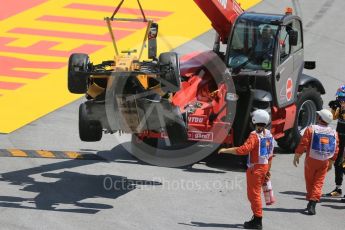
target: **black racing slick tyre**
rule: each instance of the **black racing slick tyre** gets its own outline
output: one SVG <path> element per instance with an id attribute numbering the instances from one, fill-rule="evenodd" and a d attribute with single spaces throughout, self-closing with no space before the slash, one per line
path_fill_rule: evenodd
<path id="1" fill-rule="evenodd" d="M 88 75 L 86 74 L 89 62 L 89 56 L 86 54 L 79 53 L 75 53 L 70 56 L 68 64 L 68 89 L 71 93 L 78 94 L 82 94 L 86 93 L 87 89 L 87 81 Z"/>
<path id="2" fill-rule="evenodd" d="M 296 117 L 295 122 L 293 128 L 285 132 L 285 136 L 277 140 L 279 147 L 293 153 L 295 149 L 299 143 L 301 138 L 301 132 L 307 127 L 316 122 L 316 111 L 322 110 L 323 103 L 320 92 L 316 88 L 309 86 L 304 88 L 298 93 L 298 97 L 296 103 L 297 110 L 296 111 Z"/>
<path id="3" fill-rule="evenodd" d="M 131 145 L 131 152 L 134 156 L 141 155 L 141 151 L 142 152 L 153 154 L 157 151 L 158 143 L 158 139 L 154 138 L 146 138 L 140 139 L 136 134 L 132 134 Z"/>
<path id="4" fill-rule="evenodd" d="M 166 92 L 172 92 L 172 93 L 176 92 L 180 90 L 181 81 L 180 76 L 180 68 L 179 59 L 177 53 L 173 52 L 167 52 L 165 53 L 161 53 L 159 57 L 160 71 L 162 72 L 161 79 L 162 86 L 162 90 Z"/>
<path id="5" fill-rule="evenodd" d="M 103 132 L 101 123 L 99 121 L 95 120 L 89 120 L 87 116 L 87 109 L 85 104 L 81 104 L 79 108 L 79 136 L 82 141 L 87 142 L 93 142 L 100 141 L 102 137 Z"/>
<path id="6" fill-rule="evenodd" d="M 179 107 L 173 107 L 171 111 L 171 115 L 173 116 L 166 116 L 165 119 L 165 129 L 169 138 L 170 143 L 171 145 L 180 144 L 186 143 L 188 140 L 188 135 L 187 130 L 186 123 L 182 115 L 181 111 Z"/>

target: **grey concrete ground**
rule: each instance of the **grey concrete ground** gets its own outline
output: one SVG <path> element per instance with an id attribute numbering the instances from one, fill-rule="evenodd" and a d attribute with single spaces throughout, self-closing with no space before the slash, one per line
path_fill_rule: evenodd
<path id="1" fill-rule="evenodd" d="M 0 229 L 199 229 L 231 229 L 242 228 L 241 224 L 252 215 L 246 197 L 245 175 L 240 166 L 233 158 L 221 158 L 214 162 L 196 164 L 192 167 L 177 169 L 150 166 L 134 160 L 118 142 L 128 142 L 128 137 L 107 136 L 99 143 L 83 143 L 79 140 L 77 132 L 77 110 L 80 102 L 77 101 L 46 116 L 8 135 L 0 135 L 0 148 L 42 149 L 68 151 L 91 151 L 103 157 L 108 161 L 64 160 L 21 158 L 1 158 L 0 197 Z M 323 100 L 327 101 L 332 98 L 337 86 L 345 81 L 343 74 L 345 44 L 343 40 L 345 32 L 343 23 L 345 19 L 343 12 L 345 2 L 341 0 L 327 0 L 323 1 L 307 0 L 281 1 L 267 0 L 253 9 L 258 11 L 275 12 L 284 10 L 285 6 L 294 6 L 303 18 L 306 29 L 305 40 L 306 60 L 317 60 L 317 69 L 309 73 L 321 79 L 328 91 Z M 345 204 L 333 199 L 323 199 L 317 208 L 318 215 L 311 217 L 299 213 L 305 208 L 304 191 L 303 164 L 296 168 L 292 167 L 292 154 L 279 154 L 275 157 L 272 173 L 274 190 L 278 201 L 273 207 L 265 207 L 264 229 L 345 229 L 344 216 Z M 209 32 L 197 39 L 207 45 L 211 44 L 214 32 Z M 333 190 L 333 172 L 326 177 L 325 192 Z"/>

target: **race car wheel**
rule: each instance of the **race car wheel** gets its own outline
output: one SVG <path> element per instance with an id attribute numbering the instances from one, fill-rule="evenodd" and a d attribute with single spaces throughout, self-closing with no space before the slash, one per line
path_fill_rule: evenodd
<path id="1" fill-rule="evenodd" d="M 132 135 L 131 144 L 131 152 L 134 156 L 141 155 L 142 152 L 149 153 L 150 155 L 154 155 L 157 150 L 158 143 L 158 139 L 156 138 L 146 138 L 146 137 L 142 139 L 140 138 L 135 134 Z"/>
<path id="2" fill-rule="evenodd" d="M 186 124 L 179 107 L 173 107 L 171 113 L 172 116 L 166 116 L 165 119 L 165 129 L 167 134 L 169 138 L 170 144 L 173 145 L 177 144 L 186 143 L 188 139 L 187 129 Z"/>
<path id="3" fill-rule="evenodd" d="M 163 91 L 168 92 L 176 92 L 180 90 L 180 86 L 181 82 L 180 77 L 180 70 L 179 59 L 177 53 L 173 52 L 168 52 L 164 53 L 160 53 L 159 59 L 160 69 L 163 74 L 161 75 L 162 83 L 162 87 Z"/>
<path id="4" fill-rule="evenodd" d="M 101 123 L 99 121 L 95 120 L 89 120 L 87 117 L 86 105 L 85 104 L 81 104 L 79 108 L 79 135 L 81 140 L 87 142 L 93 142 L 100 141 L 102 137 L 103 132 Z"/>
<path id="5" fill-rule="evenodd" d="M 87 80 L 88 76 L 86 74 L 89 62 L 89 57 L 87 54 L 75 53 L 70 56 L 68 66 L 68 88 L 71 93 L 78 94 L 82 94 L 86 93 L 87 89 Z"/>
<path id="6" fill-rule="evenodd" d="M 301 138 L 302 134 L 307 127 L 316 122 L 316 112 L 322 109 L 323 102 L 321 96 L 320 92 L 315 88 L 311 86 L 303 88 L 299 93 L 296 103 L 297 109 L 295 123 L 293 128 L 285 132 L 285 136 L 277 140 L 278 146 L 288 151 L 293 153 L 299 142 Z"/>

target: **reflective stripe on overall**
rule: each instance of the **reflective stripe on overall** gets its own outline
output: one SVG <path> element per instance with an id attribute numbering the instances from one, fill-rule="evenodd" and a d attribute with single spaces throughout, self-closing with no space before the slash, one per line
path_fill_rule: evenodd
<path id="1" fill-rule="evenodd" d="M 330 127 L 323 127 L 318 125 L 314 125 L 312 126 L 313 132 L 310 150 L 310 157 L 317 160 L 321 160 L 322 161 L 327 160 L 333 157 L 335 153 L 337 145 L 336 140 L 336 131 L 334 130 Z"/>

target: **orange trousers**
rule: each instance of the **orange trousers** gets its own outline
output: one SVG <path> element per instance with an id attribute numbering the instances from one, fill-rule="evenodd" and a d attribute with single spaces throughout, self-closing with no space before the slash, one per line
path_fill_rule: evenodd
<path id="1" fill-rule="evenodd" d="M 317 160 L 309 157 L 306 157 L 305 164 L 305 177 L 307 194 L 306 197 L 307 200 L 319 201 L 322 194 L 322 190 L 327 172 L 329 162 L 328 160 L 324 161 Z"/>
<path id="2" fill-rule="evenodd" d="M 265 177 L 267 173 L 269 168 L 269 164 L 257 164 L 252 167 L 247 169 L 246 175 L 247 179 L 247 195 L 248 199 L 251 204 L 251 208 L 254 215 L 258 217 L 262 217 L 262 203 L 261 196 L 262 186 L 265 181 Z"/>

